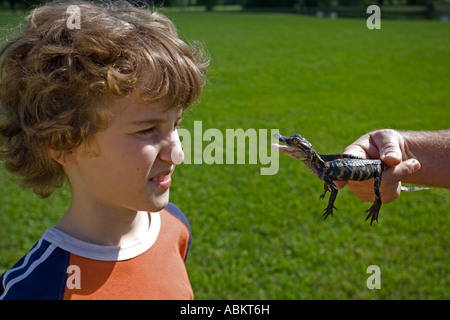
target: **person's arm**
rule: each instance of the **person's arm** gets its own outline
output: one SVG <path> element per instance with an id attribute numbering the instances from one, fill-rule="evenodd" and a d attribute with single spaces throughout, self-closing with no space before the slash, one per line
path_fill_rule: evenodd
<path id="1" fill-rule="evenodd" d="M 430 131 L 400 131 L 389 129 L 383 129 L 368 133 L 362 136 L 346 148 L 343 153 L 347 153 L 373 159 L 381 159 L 388 167 L 383 173 L 381 190 L 383 203 L 389 202 L 397 198 L 400 194 L 401 182 L 450 188 L 450 130 Z M 336 180 L 336 185 L 340 188 L 344 187 L 347 182 L 350 190 L 362 201 L 372 201 L 374 197 L 372 181 L 365 181 L 361 182 L 353 181 L 340 182 Z"/>

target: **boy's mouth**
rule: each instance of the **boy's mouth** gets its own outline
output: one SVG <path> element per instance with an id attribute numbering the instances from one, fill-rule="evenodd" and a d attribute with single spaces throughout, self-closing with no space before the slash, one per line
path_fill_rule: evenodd
<path id="1" fill-rule="evenodd" d="M 164 181 L 169 177 L 171 176 L 158 176 L 160 177 L 151 178 L 150 181 L 160 182 Z"/>
<path id="2" fill-rule="evenodd" d="M 163 189 L 168 189 L 170 186 L 172 181 L 171 179 L 171 175 L 173 172 L 173 170 L 169 170 L 164 172 L 163 172 L 149 179 L 149 181 L 151 184 Z"/>

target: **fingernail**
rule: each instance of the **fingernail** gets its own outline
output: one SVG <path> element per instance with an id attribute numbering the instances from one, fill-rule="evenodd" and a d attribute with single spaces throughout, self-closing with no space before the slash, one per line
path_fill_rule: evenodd
<path id="1" fill-rule="evenodd" d="M 381 157 L 386 157 L 399 158 L 399 156 L 397 152 L 393 151 L 382 151 Z"/>
<path id="2" fill-rule="evenodd" d="M 410 167 L 411 167 L 413 172 L 415 172 L 419 170 L 421 166 L 419 161 L 415 159 L 410 159 L 406 161 L 410 162 L 409 163 Z"/>

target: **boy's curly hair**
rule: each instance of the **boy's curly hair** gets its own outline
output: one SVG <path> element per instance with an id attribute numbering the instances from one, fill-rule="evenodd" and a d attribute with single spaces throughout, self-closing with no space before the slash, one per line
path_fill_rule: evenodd
<path id="1" fill-rule="evenodd" d="M 6 43 L 0 51 L 0 101 L 1 105 L 0 122 L 0 156 L 7 170 L 21 177 L 20 181 L 23 186 L 31 188 L 41 197 L 49 196 L 56 187 L 62 186 L 66 178 L 61 165 L 50 157 L 49 149 L 57 150 L 62 157 L 91 138 L 97 132 L 109 124 L 108 99 L 127 96 L 138 89 L 147 101 L 154 102 L 163 99 L 168 102 L 168 107 L 187 108 L 197 100 L 204 84 L 208 61 L 201 48 L 189 46 L 179 38 L 172 22 L 162 14 L 133 6 L 125 1 L 116 1 L 101 5 L 80 1 L 54 1 L 32 11 L 27 18 L 28 22 L 21 35 Z M 77 5 L 81 12 L 80 28 L 70 28 L 67 22 L 71 13 L 67 11 L 68 5 Z M 142 77 L 144 70 L 146 82 L 142 85 Z"/>

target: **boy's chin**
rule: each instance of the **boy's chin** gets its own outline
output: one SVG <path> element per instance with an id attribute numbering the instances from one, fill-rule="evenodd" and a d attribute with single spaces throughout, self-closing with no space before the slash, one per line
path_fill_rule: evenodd
<path id="1" fill-rule="evenodd" d="M 161 196 L 154 200 L 151 207 L 151 210 L 147 210 L 147 211 L 154 212 L 158 212 L 165 208 L 168 204 L 169 200 L 169 195 L 167 191 L 167 194 L 163 196 Z"/>

